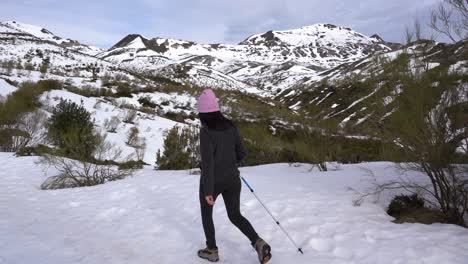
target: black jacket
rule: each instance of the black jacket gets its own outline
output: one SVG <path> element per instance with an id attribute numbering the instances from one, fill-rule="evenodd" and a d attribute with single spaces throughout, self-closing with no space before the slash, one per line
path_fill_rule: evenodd
<path id="1" fill-rule="evenodd" d="M 200 183 L 203 188 L 204 196 L 213 195 L 213 192 L 215 183 L 222 183 L 237 180 L 239 173 L 237 165 L 247 155 L 238 129 L 235 125 L 224 130 L 215 130 L 204 127 L 201 128 L 200 133 L 200 148 L 202 164 L 201 165 L 202 169 Z"/>

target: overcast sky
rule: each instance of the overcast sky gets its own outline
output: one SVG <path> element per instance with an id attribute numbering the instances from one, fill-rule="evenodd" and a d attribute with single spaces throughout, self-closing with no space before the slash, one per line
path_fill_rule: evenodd
<path id="1" fill-rule="evenodd" d="M 233 0 L 135 0 L 129 1 L 89 0 L 66 1 L 62 0 L 0 0 L 0 21 L 12 20 L 42 26 L 62 37 L 74 39 L 86 44 L 108 48 L 128 34 L 137 33 L 150 37 L 161 37 L 191 40 L 202 43 L 238 43 L 250 35 L 271 30 L 282 30 L 296 28 L 317 23 L 328 23 L 352 28 L 366 35 L 378 34 L 387 41 L 402 42 L 405 25 L 412 24 L 416 17 L 425 25 L 431 8 L 443 0 Z"/>

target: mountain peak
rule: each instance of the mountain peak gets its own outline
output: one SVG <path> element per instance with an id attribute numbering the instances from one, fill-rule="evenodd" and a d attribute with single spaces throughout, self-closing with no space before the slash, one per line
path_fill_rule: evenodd
<path id="1" fill-rule="evenodd" d="M 113 50 L 113 49 L 125 47 L 140 48 L 144 48 L 146 47 L 144 43 L 147 39 L 141 35 L 139 34 L 129 34 L 109 49 L 109 50 Z"/>
<path id="2" fill-rule="evenodd" d="M 377 34 L 373 34 L 370 38 L 376 39 L 378 41 L 384 43 L 385 41 Z"/>
<path id="3" fill-rule="evenodd" d="M 164 54 L 165 60 L 182 61 L 193 61 L 194 56 L 201 60 L 226 62 L 233 61 L 247 61 L 259 63 L 273 63 L 281 64 L 290 61 L 304 65 L 322 68 L 330 68 L 346 61 L 351 61 L 381 50 L 391 50 L 385 43 L 380 42 L 376 39 L 368 37 L 349 28 L 328 24 L 315 24 L 296 29 L 276 31 L 271 30 L 261 34 L 252 35 L 238 45 L 208 45 L 174 39 L 156 38 L 149 39 L 137 34 L 131 34 L 126 36 L 106 52 L 102 54 L 102 58 L 110 59 L 115 56 L 116 61 L 124 60 L 128 61 L 135 57 L 139 58 Z"/>
<path id="4" fill-rule="evenodd" d="M 342 46 L 351 43 L 357 43 L 371 45 L 377 42 L 375 39 L 368 37 L 353 30 L 351 28 L 338 26 L 331 24 L 315 24 L 295 29 L 276 31 L 271 31 L 261 34 L 252 35 L 239 44 L 246 45 L 285 46 L 318 46 L 316 47 L 325 46 Z"/>
<path id="5" fill-rule="evenodd" d="M 295 29 L 287 30 L 285 31 L 298 31 L 303 30 L 301 31 L 314 30 L 326 29 L 331 30 L 337 29 L 339 30 L 343 29 L 348 30 L 352 30 L 349 28 L 337 26 L 333 24 L 325 23 L 316 23 L 318 24 L 314 24 Z"/>

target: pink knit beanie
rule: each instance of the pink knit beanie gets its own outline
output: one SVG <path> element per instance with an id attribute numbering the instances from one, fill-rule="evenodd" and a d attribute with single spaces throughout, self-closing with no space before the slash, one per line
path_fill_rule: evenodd
<path id="1" fill-rule="evenodd" d="M 220 111 L 217 99 L 214 93 L 211 89 L 205 89 L 202 93 L 198 99 L 197 109 L 199 113 L 207 113 Z"/>

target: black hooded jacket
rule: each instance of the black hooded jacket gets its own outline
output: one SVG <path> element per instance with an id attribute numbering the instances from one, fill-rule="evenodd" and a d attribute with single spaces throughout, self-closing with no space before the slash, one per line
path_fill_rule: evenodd
<path id="1" fill-rule="evenodd" d="M 200 131 L 200 149 L 202 162 L 201 165 L 202 169 L 200 182 L 205 196 L 213 195 L 214 185 L 218 183 L 224 183 L 238 180 L 239 173 L 237 165 L 247 155 L 238 129 L 234 124 L 220 129 L 211 129 L 205 126 L 202 127 Z"/>

